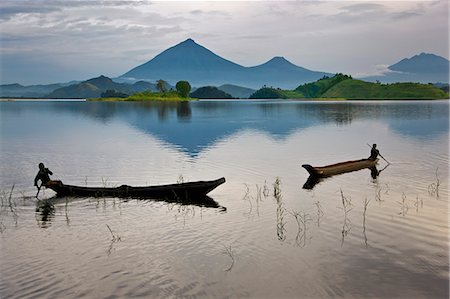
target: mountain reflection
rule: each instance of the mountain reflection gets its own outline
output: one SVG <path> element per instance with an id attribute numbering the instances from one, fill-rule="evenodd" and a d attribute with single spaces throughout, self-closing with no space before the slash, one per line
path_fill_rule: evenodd
<path id="1" fill-rule="evenodd" d="M 411 136 L 418 139 L 430 138 L 448 133 L 448 117 L 449 107 L 447 101 L 365 102 L 323 102 L 270 100 L 252 101 L 248 100 L 232 101 L 213 100 L 209 101 L 177 102 L 17 102 L 0 102 L 1 113 L 21 113 L 26 111 L 53 112 L 81 115 L 105 123 L 112 121 L 122 121 L 145 133 L 181 148 L 193 156 L 218 141 L 245 129 L 250 129 L 266 132 L 276 139 L 288 137 L 292 132 L 324 124 L 334 124 L 338 126 L 347 126 L 358 120 L 380 120 L 388 125 L 393 130 L 401 134 Z"/>

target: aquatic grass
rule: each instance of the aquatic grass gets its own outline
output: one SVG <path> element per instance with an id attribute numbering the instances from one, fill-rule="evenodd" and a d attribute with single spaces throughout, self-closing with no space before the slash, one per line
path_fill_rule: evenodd
<path id="1" fill-rule="evenodd" d="M 423 208 L 423 201 L 421 198 L 419 201 L 419 197 L 417 194 L 416 199 L 414 202 L 414 205 L 416 209 L 416 210 L 417 215 L 419 211 L 419 207 L 422 208 Z"/>
<path id="2" fill-rule="evenodd" d="M 108 181 L 109 179 L 108 178 L 104 179 L 105 178 L 101 177 L 102 185 L 105 189 L 108 185 Z"/>
<path id="3" fill-rule="evenodd" d="M 349 212 L 351 211 L 353 206 L 351 202 L 351 199 L 345 196 L 344 195 L 342 189 L 340 189 L 341 198 L 344 214 L 344 218 L 343 225 L 341 233 L 342 234 L 341 247 L 343 246 L 344 240 L 345 238 L 348 234 L 351 229 L 351 222 L 349 218 L 348 217 Z"/>
<path id="4" fill-rule="evenodd" d="M 260 216 L 259 211 L 259 205 L 262 200 L 262 187 L 261 187 L 257 184 L 255 184 L 256 191 L 256 195 L 255 196 L 251 195 L 250 187 L 245 183 L 244 184 L 246 190 L 242 200 L 245 200 L 249 202 L 249 210 L 246 214 L 249 216 L 252 214 L 253 210 L 253 205 L 252 200 L 254 200 L 256 204 L 256 212 L 257 216 Z"/>
<path id="5" fill-rule="evenodd" d="M 375 190 L 375 200 L 379 202 L 383 201 L 381 194 L 382 188 L 382 187 L 377 186 L 377 188 Z"/>
<path id="6" fill-rule="evenodd" d="M 65 203 L 65 213 L 66 223 L 68 227 L 70 224 L 70 220 L 68 214 L 68 208 L 69 200 L 66 196 Z"/>
<path id="7" fill-rule="evenodd" d="M 286 222 L 284 221 L 286 209 L 282 205 L 278 205 L 276 215 L 277 213 L 277 236 L 280 241 L 284 241 L 286 239 L 286 235 L 285 234 L 286 230 L 285 228 Z"/>
<path id="8" fill-rule="evenodd" d="M 435 175 L 435 182 L 431 183 L 428 187 L 428 192 L 431 196 L 435 196 L 438 198 L 439 198 L 439 194 L 440 180 L 438 174 L 438 168 L 436 168 Z"/>
<path id="9" fill-rule="evenodd" d="M 256 185 L 256 200 L 255 198 L 256 204 L 256 209 L 258 217 L 260 216 L 259 211 L 259 204 L 262 200 L 262 189 L 257 183 Z"/>
<path id="10" fill-rule="evenodd" d="M 120 236 L 114 233 L 113 231 L 107 223 L 106 225 L 111 235 L 111 241 L 109 247 L 107 251 L 107 252 L 108 257 L 111 253 L 114 245 L 114 243 L 122 241 L 121 236 Z"/>
<path id="11" fill-rule="evenodd" d="M 407 213 L 409 209 L 409 207 L 406 201 L 407 198 L 405 193 L 402 192 L 402 200 L 401 202 L 397 201 L 397 202 L 401 207 L 401 209 L 398 215 L 406 216 Z"/>
<path id="12" fill-rule="evenodd" d="M 177 184 L 180 184 L 185 182 L 184 178 L 182 174 L 179 174 L 177 181 Z"/>
<path id="13" fill-rule="evenodd" d="M 231 245 L 227 246 L 223 245 L 225 249 L 222 253 L 227 255 L 231 258 L 231 262 L 230 266 L 226 269 L 223 271 L 227 272 L 232 270 L 231 269 L 233 268 L 235 262 L 234 253 L 231 247 Z"/>
<path id="14" fill-rule="evenodd" d="M 245 193 L 242 199 L 243 200 L 244 200 L 248 201 L 249 205 L 249 210 L 247 214 L 249 216 L 251 215 L 253 208 L 252 202 L 251 201 L 251 197 L 249 196 L 250 190 L 248 185 L 244 183 L 244 185 L 246 189 Z"/>
<path id="15" fill-rule="evenodd" d="M 277 236 L 280 241 L 284 241 L 286 238 L 285 231 L 286 231 L 285 227 L 286 223 L 284 220 L 286 212 L 286 208 L 284 206 L 282 199 L 281 185 L 281 181 L 279 177 L 277 177 L 273 185 L 274 190 L 273 191 L 273 195 L 276 200 L 277 206 L 276 214 L 277 218 L 277 224 L 276 226 Z"/>
<path id="16" fill-rule="evenodd" d="M 370 198 L 368 201 L 366 196 L 364 202 L 363 219 L 363 234 L 366 248 L 367 246 L 368 248 L 368 241 L 366 233 L 366 220 L 367 208 L 370 202 Z"/>
<path id="17" fill-rule="evenodd" d="M 16 227 L 17 225 L 18 216 L 17 211 L 17 204 L 12 199 L 13 191 L 14 193 L 15 184 L 13 184 L 9 193 L 3 189 L 0 196 L 1 200 L 1 206 L 2 210 L 1 212 L 11 213 L 14 220 Z M 4 223 L 0 224 L 3 225 L 3 224 Z"/>
<path id="18" fill-rule="evenodd" d="M 388 184 L 389 183 L 385 183 L 386 188 L 384 194 L 387 194 L 385 195 L 389 194 L 390 188 Z"/>
<path id="19" fill-rule="evenodd" d="M 275 199 L 280 200 L 281 200 L 281 181 L 279 177 L 276 177 L 275 181 L 273 185 L 273 195 Z"/>
<path id="20" fill-rule="evenodd" d="M 0 233 L 3 233 L 6 228 L 6 227 L 3 223 L 3 215 L 8 214 L 10 213 L 8 212 L 12 212 L 16 225 L 17 223 L 17 215 L 15 209 L 15 205 L 13 205 L 12 200 L 12 194 L 14 189 L 14 185 L 13 185 L 10 192 L 9 191 L 9 195 L 7 191 L 3 190 L 1 191 L 0 196 L 1 208 L 0 212 L 0 216 L 2 216 L 0 219 Z"/>
<path id="21" fill-rule="evenodd" d="M 183 226 L 184 228 L 186 224 L 186 220 L 190 217 L 190 218 L 194 218 L 195 214 L 195 208 L 194 206 L 179 204 L 178 204 L 173 205 L 178 207 L 177 212 L 178 213 L 174 216 L 177 221 L 179 218 L 179 216 L 181 216 L 183 220 Z"/>
<path id="22" fill-rule="evenodd" d="M 258 187 L 260 186 L 257 184 L 256 185 L 256 202 L 262 201 L 262 187 Z"/>
<path id="23" fill-rule="evenodd" d="M 317 226 L 320 227 L 320 221 L 321 219 L 324 215 L 324 213 L 321 207 L 321 205 L 319 201 L 318 201 L 313 204 L 316 206 L 317 210 Z"/>
<path id="24" fill-rule="evenodd" d="M 267 181 L 265 180 L 262 192 L 263 195 L 266 199 L 269 195 L 269 189 L 267 185 Z"/>
<path id="25" fill-rule="evenodd" d="M 312 219 L 309 214 L 307 214 L 304 212 L 292 211 L 291 213 L 294 217 L 297 223 L 298 231 L 297 230 L 296 240 L 296 244 L 300 247 L 304 247 L 306 246 L 307 234 L 307 223 L 312 220 Z M 311 239 L 312 237 L 308 238 Z"/>

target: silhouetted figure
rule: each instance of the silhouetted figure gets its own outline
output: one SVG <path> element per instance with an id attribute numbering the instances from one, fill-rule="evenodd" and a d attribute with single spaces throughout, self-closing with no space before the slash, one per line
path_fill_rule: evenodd
<path id="1" fill-rule="evenodd" d="M 41 186 L 43 185 L 45 186 L 50 180 L 50 179 L 49 175 L 53 175 L 53 174 L 47 167 L 46 169 L 43 163 L 39 163 L 39 170 L 34 180 L 34 185 L 39 189 L 38 183 L 39 179 L 41 182 Z"/>
<path id="2" fill-rule="evenodd" d="M 371 153 L 369 158 L 367 159 L 373 160 L 377 159 L 377 158 L 379 154 L 379 152 L 377 148 L 376 150 L 377 145 L 375 144 L 374 143 L 371 149 Z"/>

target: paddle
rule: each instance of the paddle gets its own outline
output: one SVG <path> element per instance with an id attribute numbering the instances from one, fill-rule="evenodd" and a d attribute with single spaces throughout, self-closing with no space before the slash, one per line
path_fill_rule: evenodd
<path id="1" fill-rule="evenodd" d="M 379 152 L 378 155 L 389 164 L 392 164 L 384 158 Z M 373 147 L 368 144 L 367 145 L 371 148 Z"/>

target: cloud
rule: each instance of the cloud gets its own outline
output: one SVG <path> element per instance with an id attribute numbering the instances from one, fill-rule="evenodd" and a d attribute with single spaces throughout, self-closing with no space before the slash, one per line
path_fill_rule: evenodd
<path id="1" fill-rule="evenodd" d="M 376 76 L 383 76 L 395 73 L 401 74 L 403 72 L 395 71 L 389 69 L 389 65 L 385 64 L 377 64 L 379 65 L 375 65 L 365 72 L 359 72 L 354 74 L 355 77 L 360 78 Z"/>
<path id="2" fill-rule="evenodd" d="M 223 11 L 215 10 L 208 10 L 197 9 L 189 11 L 189 13 L 195 16 L 206 15 L 212 16 L 216 15 L 224 16 L 228 16 L 229 14 Z"/>
<path id="3" fill-rule="evenodd" d="M 120 75 L 132 68 L 151 59 L 162 51 L 190 37 L 223 57 L 244 65 L 257 65 L 275 56 L 284 56 L 294 63 L 315 70 L 350 73 L 380 71 L 369 67 L 425 51 L 443 55 L 448 53 L 448 1 L 429 2 L 351 1 L 288 1 L 252 2 L 188 1 L 174 2 L 160 1 L 36 0 L 1 0 L 0 5 L 0 48 L 3 61 L 9 61 L 2 64 L 2 79 L 11 82 L 24 82 L 28 76 L 25 67 L 13 69 L 15 65 L 23 65 L 22 61 L 27 61 L 30 68 L 43 69 L 51 65 L 51 73 L 58 73 L 78 79 L 94 74 Z M 33 59 L 25 58 L 33 55 Z"/>

